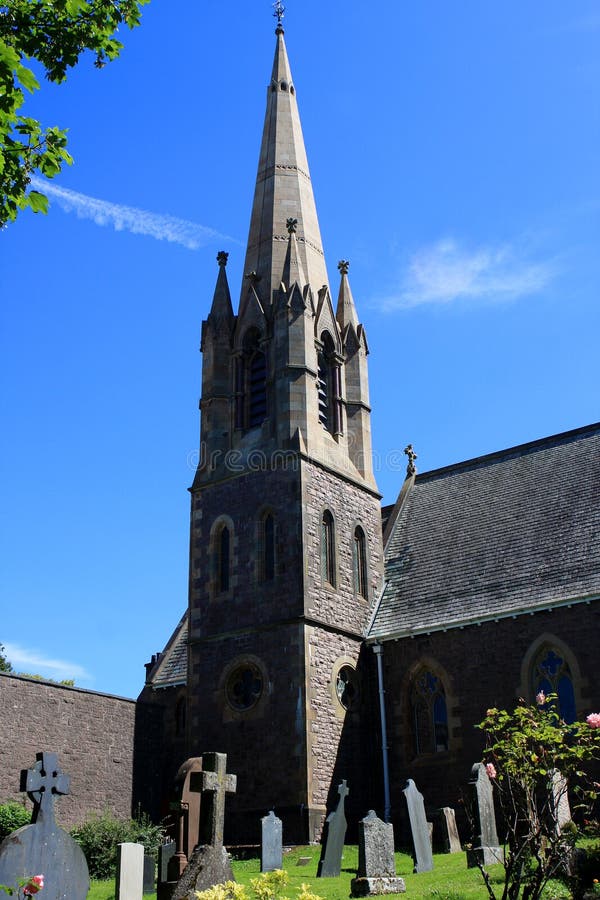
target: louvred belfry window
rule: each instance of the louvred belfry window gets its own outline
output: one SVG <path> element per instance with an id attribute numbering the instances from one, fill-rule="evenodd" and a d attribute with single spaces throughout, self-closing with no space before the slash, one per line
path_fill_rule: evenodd
<path id="1" fill-rule="evenodd" d="M 267 358 L 260 345 L 260 334 L 257 329 L 252 328 L 246 333 L 243 343 L 243 353 L 236 358 L 235 375 L 235 415 L 236 429 L 252 428 L 260 426 L 267 415 Z"/>
<path id="2" fill-rule="evenodd" d="M 319 421 L 333 435 L 341 434 L 341 381 L 340 366 L 336 359 L 334 344 L 330 334 L 325 331 L 321 337 L 322 346 L 317 355 L 318 372 L 317 377 L 318 407 Z"/>

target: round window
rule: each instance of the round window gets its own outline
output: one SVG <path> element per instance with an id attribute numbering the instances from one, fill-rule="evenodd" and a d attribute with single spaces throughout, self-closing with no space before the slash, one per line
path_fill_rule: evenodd
<path id="1" fill-rule="evenodd" d="M 358 686 L 356 672 L 350 665 L 345 665 L 340 668 L 336 678 L 336 695 L 341 705 L 346 709 L 350 709 L 355 703 L 358 697 Z"/>
<path id="2" fill-rule="evenodd" d="M 234 669 L 227 681 L 226 692 L 228 702 L 235 710 L 247 710 L 253 707 L 261 697 L 263 688 L 263 679 L 262 674 L 257 666 L 251 663 L 245 663 Z"/>

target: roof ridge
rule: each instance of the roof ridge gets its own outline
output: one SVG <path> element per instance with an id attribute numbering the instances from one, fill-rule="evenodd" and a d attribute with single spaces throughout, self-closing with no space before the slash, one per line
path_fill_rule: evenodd
<path id="1" fill-rule="evenodd" d="M 600 421 L 585 426 L 537 439 L 500 450 L 492 452 L 416 474 L 416 484 L 447 474 L 452 471 L 462 471 L 483 466 L 495 461 L 523 455 L 542 447 L 550 447 L 569 442 L 584 435 L 592 435 L 600 431 Z"/>

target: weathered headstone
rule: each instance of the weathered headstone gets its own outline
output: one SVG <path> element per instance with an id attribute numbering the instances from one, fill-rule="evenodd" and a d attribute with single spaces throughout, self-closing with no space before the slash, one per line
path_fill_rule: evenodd
<path id="1" fill-rule="evenodd" d="M 176 843 L 173 841 L 169 841 L 159 846 L 158 857 L 158 876 L 157 880 L 159 885 L 168 881 L 168 867 L 170 859 L 172 858 L 176 851 Z"/>
<path id="2" fill-rule="evenodd" d="M 37 761 L 32 769 L 22 771 L 20 789 L 27 792 L 34 805 L 31 824 L 24 826 L 6 837 L 0 846 L 0 883 L 16 890 L 19 880 L 38 874 L 44 874 L 43 900 L 86 900 L 89 887 L 89 878 L 87 864 L 82 850 L 69 834 L 56 824 L 54 810 L 54 802 L 57 797 L 69 793 L 70 778 L 59 770 L 57 754 L 46 752 L 36 754 Z"/>
<path id="3" fill-rule="evenodd" d="M 471 779 L 469 783 L 472 793 L 472 808 L 475 833 L 473 847 L 467 850 L 467 864 L 469 868 L 477 867 L 481 863 L 485 866 L 503 861 L 503 852 L 499 844 L 497 833 L 494 807 L 493 788 L 483 763 L 476 763 L 471 769 Z"/>
<path id="4" fill-rule="evenodd" d="M 143 866 L 143 894 L 153 893 L 155 890 L 155 863 L 154 858 L 148 855 L 144 855 Z"/>
<path id="5" fill-rule="evenodd" d="M 461 844 L 456 823 L 455 810 L 449 807 L 444 807 L 439 810 L 438 818 L 440 835 L 440 842 L 443 852 L 448 853 L 454 853 L 461 852 Z"/>
<path id="6" fill-rule="evenodd" d="M 338 787 L 339 800 L 336 809 L 327 818 L 324 839 L 324 845 L 318 867 L 317 877 L 339 877 L 341 870 L 341 865 L 347 825 L 344 806 L 346 796 L 350 793 L 345 778 Z"/>
<path id="7" fill-rule="evenodd" d="M 351 889 L 353 896 L 403 893 L 406 889 L 404 880 L 396 875 L 394 853 L 394 842 L 393 825 L 382 822 L 372 809 L 365 818 L 359 822 L 359 861 L 357 877 L 351 881 Z"/>
<path id="8" fill-rule="evenodd" d="M 275 816 L 274 810 L 267 815 L 261 818 L 261 872 L 267 872 L 282 869 L 283 861 L 282 832 L 282 820 Z"/>
<path id="9" fill-rule="evenodd" d="M 117 900 L 142 900 L 143 890 L 144 860 L 144 848 L 141 844 L 126 842 L 118 844 L 117 863 L 116 886 L 115 896 Z"/>
<path id="10" fill-rule="evenodd" d="M 226 793 L 234 793 L 236 789 L 236 775 L 226 774 L 226 754 L 216 753 L 205 753 L 202 758 L 204 771 L 193 774 L 190 783 L 190 789 L 202 792 L 199 838 L 200 843 L 195 850 L 173 893 L 173 900 L 181 900 L 188 897 L 193 900 L 194 892 L 208 889 L 214 885 L 234 880 L 229 855 L 223 845 L 225 797 Z"/>
<path id="11" fill-rule="evenodd" d="M 426 817 L 423 796 L 418 790 L 413 780 L 409 779 L 406 786 L 403 790 L 407 805 L 414 851 L 414 872 L 419 873 L 433 870 L 433 861 L 430 829 Z"/>
<path id="12" fill-rule="evenodd" d="M 551 777 L 550 792 L 551 792 L 550 801 L 552 814 L 555 821 L 555 827 L 557 834 L 560 834 L 564 826 L 572 820 L 569 800 L 568 795 L 568 787 L 566 779 L 559 770 L 555 769 L 549 773 Z"/>

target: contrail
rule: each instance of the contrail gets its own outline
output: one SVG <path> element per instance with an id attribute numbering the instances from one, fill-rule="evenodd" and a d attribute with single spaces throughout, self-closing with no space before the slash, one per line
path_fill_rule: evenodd
<path id="1" fill-rule="evenodd" d="M 44 179 L 32 175 L 31 182 L 33 187 L 55 199 L 65 212 L 75 212 L 79 218 L 89 219 L 99 226 L 112 226 L 115 230 L 150 236 L 155 239 L 177 243 L 191 250 L 195 250 L 217 240 L 240 244 L 238 240 L 205 226 L 168 215 L 157 214 L 144 210 L 119 204 L 113 203 L 57 186 Z"/>

